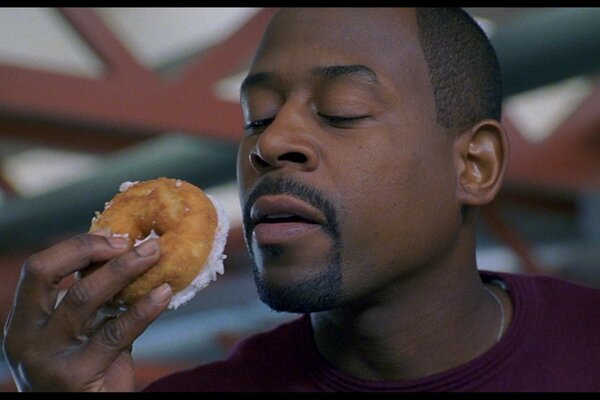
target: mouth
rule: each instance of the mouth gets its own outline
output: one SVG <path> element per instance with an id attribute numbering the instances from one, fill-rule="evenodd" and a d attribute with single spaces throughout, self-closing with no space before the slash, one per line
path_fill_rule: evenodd
<path id="1" fill-rule="evenodd" d="M 287 195 L 267 195 L 259 197 L 250 209 L 250 229 L 253 234 L 254 239 L 261 245 L 281 243 L 299 238 L 316 230 L 320 230 L 325 223 L 325 218 L 322 212 L 298 198 Z"/>

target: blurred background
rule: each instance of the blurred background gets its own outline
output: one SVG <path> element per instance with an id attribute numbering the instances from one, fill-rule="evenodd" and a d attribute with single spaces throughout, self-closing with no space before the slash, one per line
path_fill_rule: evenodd
<path id="1" fill-rule="evenodd" d="M 264 27 L 274 8 L 26 8 L 0 8 L 0 324 L 5 324 L 22 263 L 31 254 L 66 237 L 87 231 L 95 211 L 100 211 L 123 182 L 167 176 L 193 181 L 224 204 L 233 225 L 226 248 L 225 274 L 184 307 L 162 315 L 134 345 L 139 388 L 165 374 L 223 357 L 236 340 L 296 316 L 272 311 L 258 301 L 241 233 L 239 204 L 235 182 L 235 146 L 243 131 L 238 99 L 239 86 Z M 600 288 L 600 92 L 598 76 L 600 69 L 600 8 L 491 8 L 465 8 L 476 17 L 496 47 L 505 79 L 504 123 L 509 133 L 512 151 L 506 184 L 497 199 L 483 210 L 477 258 L 481 269 L 556 275 Z M 15 391 L 5 360 L 0 359 L 0 391 Z"/>

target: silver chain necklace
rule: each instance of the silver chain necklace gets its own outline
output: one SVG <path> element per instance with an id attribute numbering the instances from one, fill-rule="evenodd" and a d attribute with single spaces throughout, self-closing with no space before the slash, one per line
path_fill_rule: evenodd
<path id="1" fill-rule="evenodd" d="M 500 299 L 497 294 L 486 286 L 484 285 L 484 289 L 489 293 L 498 305 L 500 310 L 500 324 L 498 332 L 496 338 L 496 342 L 498 342 L 502 336 L 504 328 L 505 322 L 505 312 L 504 307 Z"/>

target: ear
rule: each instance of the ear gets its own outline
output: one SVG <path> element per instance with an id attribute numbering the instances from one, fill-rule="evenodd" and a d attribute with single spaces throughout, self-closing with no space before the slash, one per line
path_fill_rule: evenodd
<path id="1" fill-rule="evenodd" d="M 502 183 L 508 160 L 509 147 L 505 130 L 499 122 L 492 120 L 483 120 L 469 129 L 459 134 L 455 142 L 455 152 L 458 176 L 457 197 L 462 205 L 473 206 L 479 206 L 490 202 L 496 195 Z"/>

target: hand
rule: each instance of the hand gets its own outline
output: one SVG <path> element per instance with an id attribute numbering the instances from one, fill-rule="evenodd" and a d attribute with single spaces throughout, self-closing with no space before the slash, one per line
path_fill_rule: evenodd
<path id="1" fill-rule="evenodd" d="M 13 305 L 5 327 L 4 352 L 17 387 L 21 391 L 131 391 L 135 389 L 133 362 L 130 351 L 133 342 L 168 305 L 171 295 L 171 288 L 166 284 L 154 290 L 116 318 L 99 318 L 98 310 L 133 279 L 155 264 L 159 258 L 159 247 L 153 239 L 133 250 L 128 249 L 126 240 L 103 231 L 95 234 L 84 234 L 73 237 L 30 257 L 23 266 Z M 106 263 L 68 288 L 60 303 L 56 306 L 60 282 L 75 272 L 97 263 Z"/>

